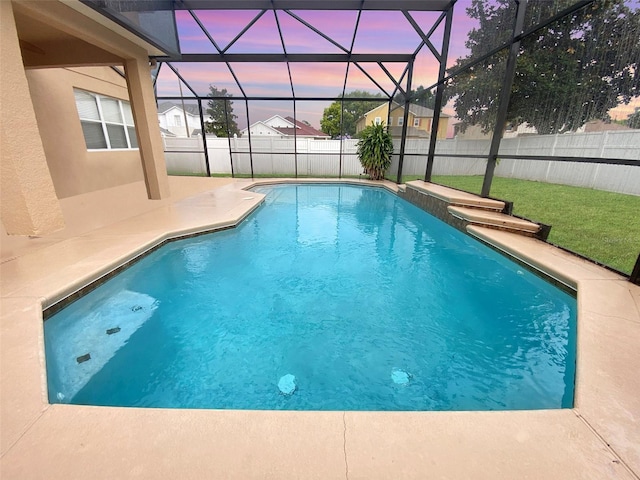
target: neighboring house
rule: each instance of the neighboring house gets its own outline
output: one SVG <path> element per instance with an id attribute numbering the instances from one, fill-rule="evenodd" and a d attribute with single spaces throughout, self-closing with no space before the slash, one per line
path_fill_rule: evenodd
<path id="1" fill-rule="evenodd" d="M 454 125 L 454 138 L 465 140 L 491 140 L 493 133 L 491 129 L 488 133 L 483 131 L 482 125 L 469 125 L 463 130 L 463 123 L 461 122 Z M 503 136 L 503 138 L 514 138 L 522 136 L 537 135 L 537 129 L 525 122 L 515 126 L 512 124 L 508 124 L 505 129 Z"/>
<path id="2" fill-rule="evenodd" d="M 161 130 L 170 132 L 172 136 L 183 137 L 196 135 L 195 131 L 201 132 L 201 126 L 199 110 L 197 105 L 189 104 L 184 105 L 184 112 L 180 103 L 167 102 L 163 102 L 158 105 L 158 117 Z M 188 135 L 185 126 L 185 110 L 186 112 L 186 123 L 188 126 Z"/>
<path id="3" fill-rule="evenodd" d="M 632 130 L 629 126 L 620 124 L 613 122 L 607 123 L 601 120 L 595 120 L 587 122 L 582 128 L 582 130 L 586 133 L 602 132 L 611 131 Z M 577 131 L 580 132 L 580 129 Z"/>
<path id="4" fill-rule="evenodd" d="M 283 117 L 276 115 L 266 120 L 255 122 L 248 128 L 241 130 L 241 136 L 245 136 L 249 132 L 253 136 L 291 137 L 295 136 L 299 138 L 329 139 L 330 136 L 319 130 L 303 122 L 295 120 L 291 116 Z"/>
<path id="5" fill-rule="evenodd" d="M 162 127 L 160 127 L 160 131 L 162 136 L 165 137 L 176 137 L 176 135 L 172 132 Z"/>
<path id="6" fill-rule="evenodd" d="M 532 126 L 525 122 L 515 126 L 511 124 L 507 125 L 507 126 L 503 135 L 503 138 L 513 138 L 521 136 L 534 135 L 538 134 L 536 127 Z"/>
<path id="7" fill-rule="evenodd" d="M 485 133 L 480 125 L 470 125 L 464 128 L 464 124 L 461 122 L 453 125 L 454 129 L 454 138 L 465 140 L 491 140 L 492 136 L 492 133 Z"/>
<path id="8" fill-rule="evenodd" d="M 375 123 L 388 122 L 392 136 L 400 136 L 402 132 L 404 119 L 404 107 L 393 101 L 391 113 L 389 117 L 389 104 L 385 103 L 371 110 L 363 115 L 358 121 L 356 125 L 356 133 L 360 132 L 368 125 Z M 411 104 L 409 108 L 407 131 L 407 138 L 430 138 L 434 110 L 418 105 Z M 442 139 L 446 138 L 448 126 L 449 115 L 442 113 L 438 127 L 437 139 Z"/>
<path id="9" fill-rule="evenodd" d="M 630 130 L 628 126 L 619 124 L 612 122 L 608 123 L 601 120 L 593 120 L 586 123 L 581 127 L 573 131 L 564 132 L 565 134 L 576 133 L 590 133 L 610 131 Z M 462 133 L 462 123 L 454 124 L 454 138 L 469 140 L 491 139 L 492 133 L 484 133 L 481 126 L 477 125 L 470 125 Z M 538 134 L 537 129 L 525 122 L 516 126 L 509 124 L 504 131 L 503 138 L 513 138 Z"/>

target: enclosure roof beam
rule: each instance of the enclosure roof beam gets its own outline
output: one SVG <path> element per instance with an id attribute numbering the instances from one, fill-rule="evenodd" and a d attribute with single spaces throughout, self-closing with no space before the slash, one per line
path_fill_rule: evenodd
<path id="1" fill-rule="evenodd" d="M 108 7 L 121 11 L 134 12 L 185 10 L 266 10 L 270 9 L 283 10 L 374 10 L 391 11 L 400 10 L 423 11 L 445 11 L 457 0 L 318 0 L 268 0 L 128 0 L 117 2 L 107 2 Z M 104 3 L 100 0 L 80 0 L 85 4 L 97 7 L 103 7 Z"/>
<path id="2" fill-rule="evenodd" d="M 290 53 L 286 55 L 284 53 L 268 54 L 227 54 L 207 53 L 205 54 L 184 54 L 177 58 L 172 58 L 171 61 L 182 62 L 220 62 L 239 63 L 256 62 L 269 63 L 286 62 L 295 63 L 314 62 L 335 63 L 358 62 L 371 62 L 375 63 L 382 62 L 389 62 L 406 63 L 412 60 L 412 54 L 329 54 L 316 54 L 312 53 L 294 54 Z"/>
<path id="3" fill-rule="evenodd" d="M 287 10 L 377 10 L 388 11 L 392 10 L 429 11 L 446 11 L 456 0 L 320 0 L 198 0 L 183 0 L 175 3 L 175 9 L 212 10 L 264 10 L 268 9 Z M 157 0 L 155 9 L 161 9 L 167 2 Z"/>

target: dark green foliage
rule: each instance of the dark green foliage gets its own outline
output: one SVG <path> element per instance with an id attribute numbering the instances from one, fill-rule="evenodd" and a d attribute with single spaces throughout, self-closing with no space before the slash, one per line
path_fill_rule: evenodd
<path id="1" fill-rule="evenodd" d="M 384 123 L 368 125 L 360 134 L 360 139 L 357 144 L 357 154 L 362 165 L 372 180 L 379 180 L 384 178 L 384 174 L 391 164 L 391 157 L 393 153 L 393 143 L 392 138 L 385 128 Z"/>
<path id="2" fill-rule="evenodd" d="M 422 86 L 418 86 L 416 90 L 411 90 L 409 95 L 411 99 L 410 103 L 415 105 L 419 105 L 427 108 L 434 109 L 435 105 L 435 96 L 431 90 L 426 89 Z M 399 104 L 404 105 L 405 100 L 405 96 L 399 93 L 394 97 L 394 101 Z"/>
<path id="3" fill-rule="evenodd" d="M 640 11 L 631 11 L 622 0 L 597 0 L 524 38 L 521 42 L 509 107 L 507 122 L 516 125 L 526 123 L 536 128 L 539 134 L 561 133 L 575 130 L 591 120 L 608 118 L 608 111 L 640 94 Z M 488 132 L 493 128 L 498 105 L 497 98 L 503 83 L 507 53 L 507 48 L 454 77 L 446 91 L 446 97 L 455 99 L 454 106 L 463 126 L 480 125 Z M 469 56 L 457 59 L 454 70 L 481 56 L 489 50 L 508 41 L 508 33 L 513 24 L 514 1 L 508 0 L 497 0 L 491 4 L 481 0 L 474 0 L 467 10 L 468 15 L 480 21 L 480 27 L 471 31 L 466 45 L 471 51 Z M 527 17 L 539 20 L 549 18 L 557 12 L 555 3 L 544 0 L 530 0 L 527 5 Z"/>
<path id="4" fill-rule="evenodd" d="M 237 117 L 233 112 L 233 101 L 223 98 L 212 98 L 207 105 L 206 113 L 209 117 L 205 123 L 206 133 L 212 133 L 221 138 L 235 135 L 240 133 L 236 121 Z M 226 89 L 219 90 L 214 86 L 210 84 L 210 97 L 230 97 Z"/>
<path id="5" fill-rule="evenodd" d="M 357 121 L 367 112 L 375 108 L 384 103 L 384 97 L 380 94 L 374 94 L 364 91 L 354 91 L 344 96 L 344 102 L 338 101 L 333 102 L 329 107 L 324 110 L 321 122 L 321 130 L 332 137 L 339 137 L 343 135 L 355 136 Z M 360 101 L 354 100 L 346 100 L 350 98 L 369 98 L 373 99 Z M 343 108 L 341 116 L 341 104 Z"/>

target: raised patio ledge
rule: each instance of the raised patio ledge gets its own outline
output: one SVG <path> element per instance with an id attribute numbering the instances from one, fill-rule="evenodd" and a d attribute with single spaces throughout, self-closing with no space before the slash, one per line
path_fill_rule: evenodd
<path id="1" fill-rule="evenodd" d="M 483 197 L 440 185 L 417 180 L 406 183 L 407 187 L 416 189 L 421 192 L 447 202 L 449 205 L 498 211 L 499 212 L 503 210 L 505 206 L 504 202 Z"/>
<path id="2" fill-rule="evenodd" d="M 453 216 L 474 224 L 478 224 L 512 231 L 532 235 L 536 233 L 540 230 L 540 225 L 526 220 L 495 211 L 468 208 L 464 207 L 449 206 L 447 209 Z"/>
<path id="3" fill-rule="evenodd" d="M 263 200 L 261 194 L 245 190 L 254 185 L 284 181 L 280 179 L 235 180 L 208 190 L 201 179 L 179 179 L 187 192 L 189 185 L 200 185 L 198 194 L 163 203 L 142 213 L 134 204 L 126 206 L 132 214 L 65 238 L 43 239 L 38 248 L 19 251 L 0 265 L 0 391 L 3 399 L 0 405 L 0 477 L 4 479 L 223 478 L 298 478 L 347 479 L 363 478 L 584 479 L 638 479 L 640 471 L 640 356 L 636 355 L 640 328 L 640 289 L 617 275 L 535 239 L 481 227 L 468 227 L 475 236 L 566 280 L 578 289 L 578 357 L 575 408 L 558 410 L 474 412 L 342 412 L 256 411 L 121 408 L 47 404 L 41 307 L 78 288 L 86 279 L 98 277 L 128 259 L 174 235 L 197 232 L 243 218 Z M 393 184 L 374 182 L 393 191 Z M 368 183 L 353 179 L 342 183 Z M 102 202 L 110 194 L 100 192 Z M 315 182 L 336 183 L 325 178 Z"/>

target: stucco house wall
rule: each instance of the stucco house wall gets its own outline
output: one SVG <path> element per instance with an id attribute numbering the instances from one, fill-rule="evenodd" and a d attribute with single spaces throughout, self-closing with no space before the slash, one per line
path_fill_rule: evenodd
<path id="1" fill-rule="evenodd" d="M 380 118 L 380 120 L 390 127 L 402 127 L 402 122 L 399 120 L 404 118 L 404 108 L 400 106 L 392 109 L 390 118 L 389 115 L 389 104 L 385 103 L 366 113 L 357 123 L 356 130 L 358 132 L 362 131 L 365 127 L 375 122 L 376 118 Z M 428 137 L 431 134 L 432 118 L 426 117 L 417 117 L 410 109 L 408 119 L 408 127 L 413 127 L 419 130 L 426 132 Z M 445 139 L 447 135 L 448 123 L 448 116 L 442 115 L 439 121 L 437 139 Z M 416 125 L 416 118 L 418 121 Z"/>
<path id="2" fill-rule="evenodd" d="M 86 146 L 74 96 L 74 88 L 80 89 L 128 101 L 129 97 L 125 80 L 109 67 L 78 67 L 72 68 L 32 69 L 25 71 L 47 162 L 53 182 L 57 197 L 63 198 L 143 180 L 143 174 L 139 149 L 119 150 L 88 151 Z"/>
<path id="3" fill-rule="evenodd" d="M 365 113 L 364 116 L 359 119 L 356 126 L 356 132 L 362 131 L 366 126 L 370 125 L 375 122 L 376 118 L 380 118 L 380 121 L 387 125 L 389 106 L 388 102 L 381 105 Z"/>

